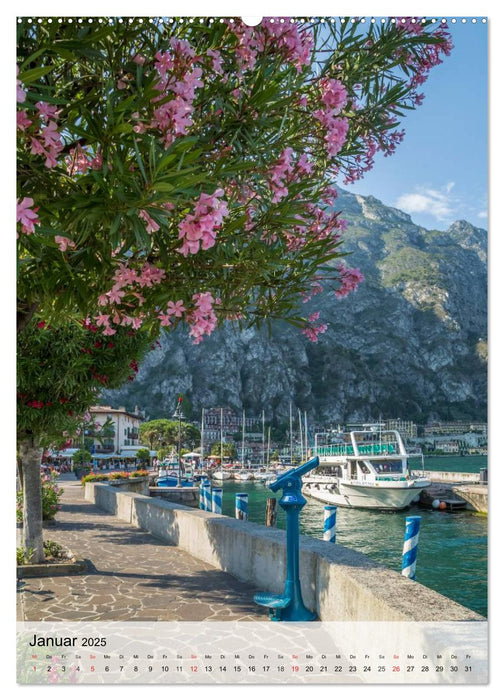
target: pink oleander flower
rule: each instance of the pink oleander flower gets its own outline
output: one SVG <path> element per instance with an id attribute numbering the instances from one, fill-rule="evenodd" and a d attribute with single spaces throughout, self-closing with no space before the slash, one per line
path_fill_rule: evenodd
<path id="1" fill-rule="evenodd" d="M 217 318 L 212 307 L 219 303 L 220 299 L 214 299 L 210 292 L 194 294 L 193 299 L 195 306 L 194 310 L 187 316 L 187 321 L 191 327 L 190 334 L 194 339 L 194 344 L 199 344 L 202 340 L 204 335 L 210 335 L 217 325 Z"/>
<path id="2" fill-rule="evenodd" d="M 66 251 L 68 248 L 73 249 L 76 247 L 75 243 L 70 239 L 66 237 L 62 236 L 55 236 L 55 241 L 59 248 L 62 252 Z"/>
<path id="3" fill-rule="evenodd" d="M 37 107 L 40 117 L 44 119 L 48 122 L 52 119 L 57 119 L 62 109 L 57 109 L 56 105 L 51 105 L 42 101 L 38 101 L 35 106 Z"/>
<path id="4" fill-rule="evenodd" d="M 222 62 L 222 58 L 220 53 L 216 50 L 208 49 L 206 52 L 207 55 L 212 58 L 212 67 L 215 73 L 220 74 L 218 75 L 223 75 Z"/>
<path id="5" fill-rule="evenodd" d="M 17 123 L 17 128 L 23 131 L 30 126 L 33 122 L 27 116 L 25 110 L 19 110 L 16 115 Z"/>
<path id="6" fill-rule="evenodd" d="M 271 18 L 264 18 L 261 27 L 261 33 L 258 33 L 256 43 L 259 50 L 264 51 L 269 45 L 273 45 L 275 49 L 283 58 L 286 62 L 292 63 L 300 73 L 302 65 L 309 65 L 314 42 L 313 35 L 310 31 L 301 31 L 296 23 L 291 23 L 288 18 L 283 18 L 285 22 L 279 22 L 277 17 L 274 22 L 270 22 Z"/>
<path id="7" fill-rule="evenodd" d="M 121 291 L 119 287 L 115 284 L 111 291 L 107 292 L 107 296 L 110 304 L 111 303 L 121 304 L 121 299 L 125 296 L 125 292 Z"/>
<path id="8" fill-rule="evenodd" d="M 168 327 L 172 325 L 171 317 L 168 313 L 162 312 L 158 313 L 158 318 L 162 327 Z"/>
<path id="9" fill-rule="evenodd" d="M 355 290 L 358 285 L 365 278 L 358 268 L 347 268 L 343 263 L 339 263 L 337 266 L 340 276 L 340 288 L 334 292 L 337 298 L 342 298 L 348 296 L 351 292 Z"/>
<path id="10" fill-rule="evenodd" d="M 152 218 L 145 210 L 140 210 L 138 214 L 139 218 L 143 219 L 147 225 L 146 227 L 147 233 L 152 233 L 158 231 L 160 228 L 159 224 L 155 221 Z"/>
<path id="11" fill-rule="evenodd" d="M 17 222 L 20 222 L 22 227 L 22 232 L 28 235 L 34 233 L 34 226 L 40 224 L 37 213 L 38 208 L 32 209 L 34 202 L 32 198 L 25 197 L 19 202 L 17 202 Z"/>
<path id="12" fill-rule="evenodd" d="M 348 94 L 346 89 L 340 81 L 335 79 L 325 79 L 321 81 L 322 91 L 322 101 L 326 107 L 332 109 L 337 115 L 346 104 L 348 100 Z"/>
<path id="13" fill-rule="evenodd" d="M 57 166 L 56 158 L 64 147 L 60 135 L 57 131 L 57 124 L 51 120 L 46 127 L 41 130 L 39 138 L 31 137 L 31 152 L 32 154 L 45 156 L 46 159 L 45 164 L 49 169 Z M 43 143 L 41 142 L 40 138 L 42 139 Z"/>
<path id="14" fill-rule="evenodd" d="M 197 253 L 200 249 L 207 250 L 215 245 L 218 230 L 228 212 L 227 202 L 218 199 L 224 196 L 224 191 L 219 188 L 211 195 L 201 194 L 195 206 L 194 213 L 186 216 L 179 226 L 179 237 L 183 242 L 181 247 L 177 250 L 185 256 Z"/>
<path id="15" fill-rule="evenodd" d="M 100 314 L 95 317 L 96 323 L 96 325 L 101 326 L 108 326 L 110 323 L 110 314 Z"/>
<path id="16" fill-rule="evenodd" d="M 272 202 L 276 203 L 279 202 L 288 195 L 288 190 L 287 185 L 290 181 L 294 171 L 294 165 L 292 160 L 293 152 L 293 148 L 287 147 L 281 154 L 279 159 L 270 169 L 267 174 L 267 178 L 269 182 L 271 190 L 273 193 Z"/>
<path id="17" fill-rule="evenodd" d="M 309 317 L 307 321 L 306 326 L 302 329 L 302 333 L 312 342 L 318 342 L 318 335 L 325 333 L 328 327 L 328 324 L 321 324 L 315 325 L 315 322 L 319 320 L 320 312 L 313 312 Z"/>
<path id="18" fill-rule="evenodd" d="M 183 304 L 183 300 L 179 300 L 176 302 L 169 301 L 167 307 L 167 313 L 176 317 L 181 318 L 183 313 L 186 309 Z"/>

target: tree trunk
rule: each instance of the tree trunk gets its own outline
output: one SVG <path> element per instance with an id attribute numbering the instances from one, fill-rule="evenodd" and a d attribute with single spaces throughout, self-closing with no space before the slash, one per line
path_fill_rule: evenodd
<path id="1" fill-rule="evenodd" d="M 20 460 L 22 465 L 23 483 L 23 538 L 25 551 L 32 551 L 31 563 L 41 563 L 45 560 L 43 546 L 42 517 L 42 497 L 40 467 L 43 450 L 35 438 L 26 437 L 19 445 Z"/>

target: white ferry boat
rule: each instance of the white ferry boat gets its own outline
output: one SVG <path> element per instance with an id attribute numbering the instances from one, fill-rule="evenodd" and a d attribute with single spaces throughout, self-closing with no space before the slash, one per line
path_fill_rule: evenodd
<path id="1" fill-rule="evenodd" d="M 398 432 L 394 430 L 385 431 L 353 431 L 346 435 L 343 443 L 318 447 L 317 452 L 320 462 L 320 466 L 304 477 L 302 490 L 304 494 L 330 505 L 395 511 L 407 508 L 431 482 L 425 478 L 411 475 L 408 465 L 408 457 L 402 440 Z"/>

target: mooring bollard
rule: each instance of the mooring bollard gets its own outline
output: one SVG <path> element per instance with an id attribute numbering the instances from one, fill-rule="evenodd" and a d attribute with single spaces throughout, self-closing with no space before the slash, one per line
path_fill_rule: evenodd
<path id="1" fill-rule="evenodd" d="M 222 500 L 223 488 L 213 488 L 211 496 L 212 498 L 212 512 L 218 514 L 222 514 Z"/>
<path id="2" fill-rule="evenodd" d="M 324 516 L 323 537 L 324 541 L 328 541 L 335 544 L 336 538 L 336 528 L 337 506 L 324 506 Z"/>
<path id="3" fill-rule="evenodd" d="M 415 576 L 418 544 L 421 516 L 410 516 L 406 518 L 406 526 L 404 538 L 402 565 L 402 575 L 410 578 L 414 580 Z"/>
<path id="4" fill-rule="evenodd" d="M 235 496 L 235 515 L 236 519 L 243 520 L 248 520 L 248 493 L 237 493 Z"/>
<path id="5" fill-rule="evenodd" d="M 203 497 L 204 501 L 204 505 L 203 509 L 206 511 L 212 511 L 211 496 L 211 481 L 204 481 L 202 484 L 204 492 Z"/>
<path id="6" fill-rule="evenodd" d="M 271 527 L 275 527 L 276 524 L 277 512 L 276 508 L 277 504 L 276 498 L 267 498 L 266 513 L 266 526 Z"/>

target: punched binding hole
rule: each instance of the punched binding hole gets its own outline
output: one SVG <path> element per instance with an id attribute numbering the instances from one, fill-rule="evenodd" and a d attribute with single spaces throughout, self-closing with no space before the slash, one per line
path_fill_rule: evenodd
<path id="1" fill-rule="evenodd" d="M 243 17 L 241 18 L 243 22 L 243 23 L 247 25 L 248 26 L 256 26 L 260 24 L 262 20 L 262 17 Z"/>

